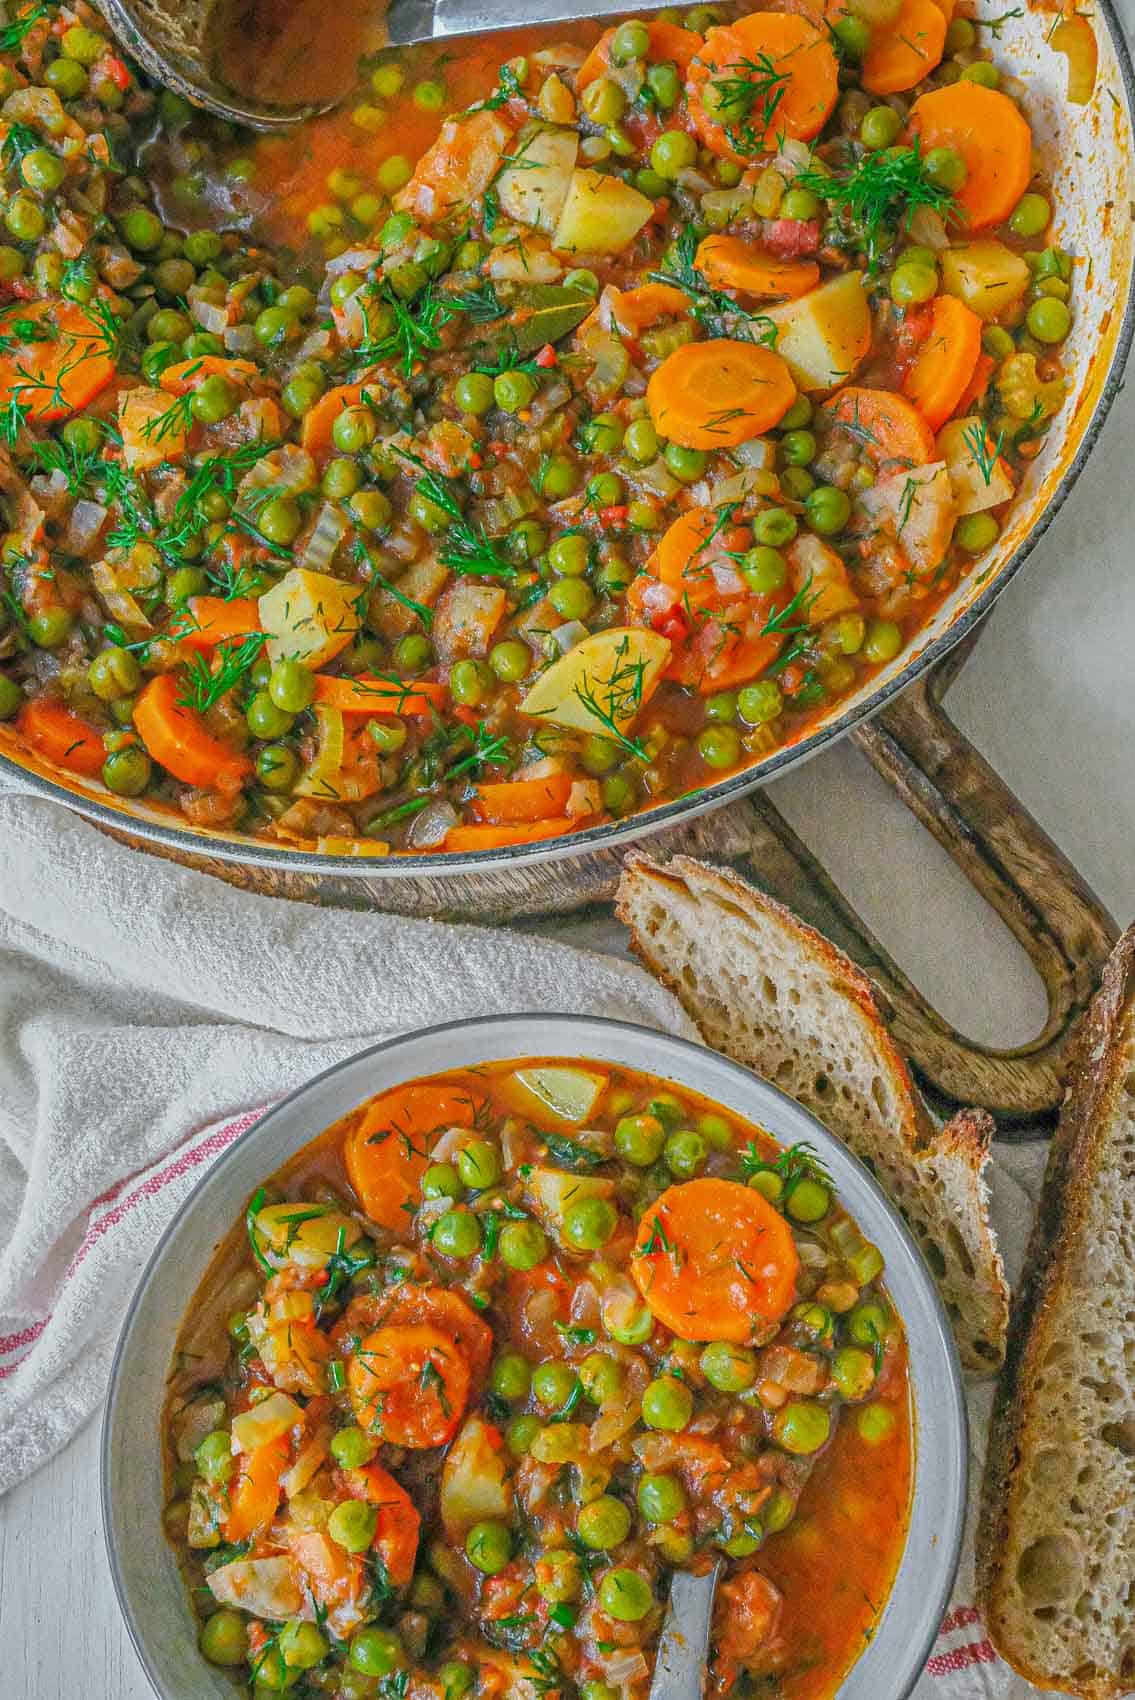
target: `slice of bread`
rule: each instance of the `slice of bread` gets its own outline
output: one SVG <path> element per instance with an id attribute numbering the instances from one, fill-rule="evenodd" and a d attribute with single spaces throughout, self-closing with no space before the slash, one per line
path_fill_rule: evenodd
<path id="1" fill-rule="evenodd" d="M 807 1108 L 868 1165 L 903 1214 L 936 1275 L 966 1368 L 981 1374 L 995 1373 L 1003 1360 L 1008 1317 L 1008 1289 L 991 1230 L 984 1177 L 994 1123 L 984 1112 L 962 1111 L 938 1131 L 915 1089 L 879 1011 L 870 983 L 856 964 L 788 910 L 733 874 L 682 856 L 662 866 L 637 853 L 627 857 L 617 896 L 617 914 L 630 930 L 633 948 L 654 974 L 673 989 L 708 1044 L 764 1076 Z"/>
<path id="2" fill-rule="evenodd" d="M 977 1551 L 980 1594 L 990 1634 L 999 1651 L 1022 1675 L 1041 1686 L 1098 1700 L 1135 1690 L 1135 933 L 1134 927 L 1120 939 L 1103 971 L 1102 981 L 1080 1034 L 1070 1087 L 1051 1154 L 1022 1288 L 1015 1303 L 1006 1371 L 997 1398 L 987 1460 Z"/>

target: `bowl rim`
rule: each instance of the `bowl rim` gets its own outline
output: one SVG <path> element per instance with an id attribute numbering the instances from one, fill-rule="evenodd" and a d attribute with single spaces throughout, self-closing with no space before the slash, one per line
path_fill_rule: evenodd
<path id="1" fill-rule="evenodd" d="M 99 1443 L 100 1505 L 104 1541 L 117 1603 L 141 1667 L 159 1700 L 178 1700 L 163 1684 L 136 1612 L 115 1538 L 114 1458 L 121 1408 L 127 1393 L 122 1374 L 132 1333 L 173 1242 L 209 1186 L 221 1183 L 250 1138 L 261 1140 L 317 1089 L 389 1053 L 461 1034 L 472 1039 L 480 1029 L 488 1040 L 525 1027 L 532 1036 L 579 1035 L 575 1048 L 560 1043 L 534 1049 L 522 1044 L 485 1061 L 538 1056 L 588 1059 L 606 1034 L 658 1048 L 659 1073 L 673 1062 L 673 1078 L 681 1080 L 684 1059 L 735 1085 L 735 1101 L 753 1106 L 733 1113 L 758 1122 L 781 1144 L 785 1125 L 810 1130 L 883 1216 L 896 1245 L 906 1254 L 907 1271 L 926 1310 L 926 1350 L 939 1356 L 947 1401 L 937 1414 L 949 1437 L 950 1449 L 934 1461 L 950 1466 L 944 1490 L 944 1521 L 933 1537 L 935 1582 L 928 1592 L 926 1575 L 920 1575 L 922 1634 L 905 1644 L 900 1676 L 888 1700 L 907 1700 L 918 1681 L 937 1636 L 956 1579 L 966 1525 L 970 1463 L 968 1418 L 962 1372 L 952 1328 L 926 1261 L 905 1221 L 866 1166 L 812 1114 L 771 1081 L 703 1044 L 643 1024 L 569 1012 L 514 1012 L 465 1018 L 405 1031 L 357 1051 L 315 1074 L 275 1103 L 231 1144 L 202 1175 L 158 1239 L 138 1279 L 115 1344 Z M 910 1519 L 915 1515 L 920 1472 L 919 1408 L 912 1374 L 912 1453 Z M 875 1630 L 883 1624 L 910 1560 L 908 1536 Z M 328 1122 L 279 1156 L 284 1163 L 333 1123 Z M 865 1653 L 861 1653 L 845 1674 L 833 1700 L 839 1700 Z M 335 1120 L 366 1100 L 352 1097 L 350 1105 L 337 1109 Z M 218 1241 L 230 1230 L 226 1216 L 217 1235 Z M 475 1067 L 475 1063 L 457 1062 L 449 1067 Z M 407 1072 L 406 1081 L 424 1076 Z"/>

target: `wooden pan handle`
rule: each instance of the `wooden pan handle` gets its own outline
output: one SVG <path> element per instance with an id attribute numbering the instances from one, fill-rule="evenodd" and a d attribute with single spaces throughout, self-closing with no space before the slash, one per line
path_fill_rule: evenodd
<path id="1" fill-rule="evenodd" d="M 928 1085 L 947 1100 L 983 1107 L 1011 1121 L 1046 1115 L 1059 1107 L 1073 1036 L 1118 931 L 1111 916 L 1055 844 L 945 713 L 941 701 L 973 645 L 971 638 L 853 736 L 873 766 L 941 844 L 1022 945 L 1045 986 L 1049 1009 L 1042 1031 L 1029 1043 L 1003 1050 L 981 1045 L 961 1035 L 927 1002 L 763 795 L 753 799 L 763 830 L 745 858 L 750 874 L 845 949 L 870 975 L 887 1001 L 894 1038 Z"/>

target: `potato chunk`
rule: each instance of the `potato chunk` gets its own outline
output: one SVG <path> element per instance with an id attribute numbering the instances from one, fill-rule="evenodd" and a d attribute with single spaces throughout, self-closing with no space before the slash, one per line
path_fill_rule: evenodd
<path id="1" fill-rule="evenodd" d="M 587 169 L 577 169 L 573 173 L 553 239 L 553 247 L 561 253 L 614 254 L 628 246 L 653 213 L 654 203 L 620 178 Z"/>
<path id="2" fill-rule="evenodd" d="M 583 639 L 546 670 L 527 693 L 520 706 L 523 713 L 587 733 L 607 734 L 611 729 L 602 716 L 607 714 L 621 733 L 631 726 L 647 703 L 670 656 L 671 643 L 659 634 L 637 627 L 613 627 Z"/>
<path id="3" fill-rule="evenodd" d="M 764 310 L 777 327 L 776 351 L 784 358 L 797 385 L 804 391 L 827 391 L 850 379 L 869 350 L 871 342 L 870 312 L 859 272 L 848 271 L 797 299 Z"/>
<path id="4" fill-rule="evenodd" d="M 511 156 L 514 162 L 501 173 L 496 186 L 501 208 L 506 215 L 517 222 L 551 233 L 555 230 L 568 195 L 579 146 L 577 134 L 569 130 L 545 130 L 536 133 L 516 146 Z"/>
<path id="5" fill-rule="evenodd" d="M 350 644 L 360 626 L 360 589 L 328 574 L 294 567 L 269 591 L 259 598 L 260 627 L 268 634 L 267 650 L 271 660 L 296 659 L 314 669 L 326 664 Z"/>
<path id="6" fill-rule="evenodd" d="M 995 239 L 987 238 L 944 251 L 941 258 L 942 286 L 945 292 L 959 298 L 984 321 L 992 321 L 1022 298 L 1031 280 L 1030 270 L 1023 258 Z"/>

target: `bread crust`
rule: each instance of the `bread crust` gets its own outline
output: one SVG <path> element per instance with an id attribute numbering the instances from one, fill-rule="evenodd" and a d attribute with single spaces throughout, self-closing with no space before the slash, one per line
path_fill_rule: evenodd
<path id="1" fill-rule="evenodd" d="M 1005 1372 L 997 1391 L 987 1456 L 977 1543 L 978 1592 L 992 1640 L 1003 1657 L 1028 1681 L 1090 1700 L 1110 1700 L 1135 1688 L 1135 1627 L 1131 1611 L 1135 1550 L 1135 1422 L 1130 1419 L 1135 1397 L 1131 1382 L 1120 1390 L 1127 1413 L 1118 1424 L 1101 1420 L 1114 1410 L 1100 1367 L 1083 1337 L 1102 1290 L 1085 1278 L 1102 1238 L 1100 1200 L 1108 1165 L 1121 1155 L 1135 1115 L 1135 926 L 1116 943 L 1080 1034 L 1026 1261 L 1026 1272 L 1013 1309 Z M 1059 1621 L 1074 1620 L 1071 1635 L 1063 1637 L 1064 1660 L 1052 1657 L 1056 1632 L 1028 1598 L 1030 1554 L 1035 1565 L 1044 1537 L 1056 1543 L 1052 1557 L 1076 1559 L 1077 1515 L 1089 1529 L 1101 1530 L 1118 1515 L 1124 1516 L 1125 1563 L 1109 1566 L 1121 1573 L 1089 1578 L 1086 1556 L 1072 1588 L 1112 1594 L 1111 1624 L 1128 1626 L 1108 1669 L 1090 1647 L 1094 1625 L 1064 1610 Z M 1077 1412 L 1094 1398 L 1097 1421 L 1071 1437 L 1064 1479 L 1052 1473 L 1050 1441 L 1055 1412 Z M 1082 1354 L 1062 1388 L 1062 1359 L 1071 1340 Z M 1131 1339 L 1131 1315 L 1115 1317 L 1119 1334 Z M 1095 1490 L 1081 1488 L 1079 1476 L 1095 1469 Z M 1135 1274 L 1129 1275 L 1124 1310 L 1131 1311 Z M 1113 1492 L 1116 1474 L 1126 1485 L 1125 1502 Z M 1109 1312 L 1100 1304 L 1095 1330 L 1104 1329 Z M 1135 1166 L 1128 1158 L 1127 1186 L 1135 1191 Z M 1094 1503 L 1073 1509 L 1080 1493 Z"/>
<path id="2" fill-rule="evenodd" d="M 664 866 L 637 852 L 626 858 L 615 911 L 630 930 L 632 949 L 677 996 L 709 1043 L 782 1086 L 873 1166 L 903 1212 L 937 1274 L 965 1366 L 975 1374 L 995 1374 L 1003 1358 L 1008 1315 L 1008 1291 L 989 1221 L 984 1174 L 994 1123 L 983 1111 L 963 1111 L 937 1130 L 890 1035 L 869 979 L 844 953 L 785 907 L 732 873 L 680 855 Z M 791 967 L 806 969 L 814 988 L 847 1031 L 848 1078 L 873 1072 L 884 1102 L 857 1116 L 843 1080 L 824 1102 L 809 1094 L 783 1070 L 778 1040 L 793 1024 L 780 1010 L 762 1032 L 735 1003 L 727 1007 L 708 996 L 706 961 L 695 967 L 672 938 L 662 941 L 662 927 L 648 925 L 650 906 L 671 910 L 671 920 L 690 903 L 700 906 L 696 917 L 686 916 L 685 943 L 696 934 L 702 952 L 719 951 L 725 973 L 728 941 L 721 937 L 721 922 L 731 914 L 742 930 L 733 941 L 760 954 L 759 937 L 771 938 Z"/>

